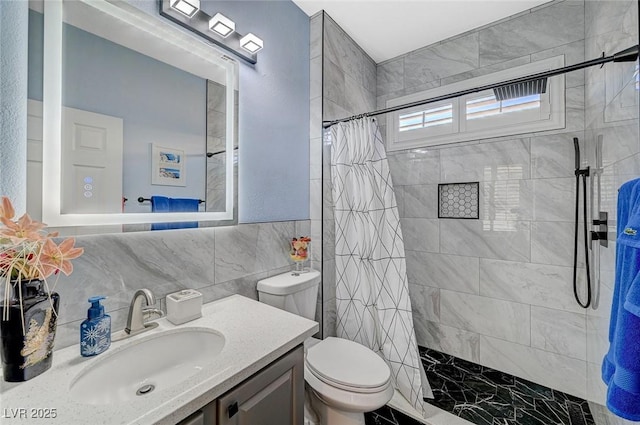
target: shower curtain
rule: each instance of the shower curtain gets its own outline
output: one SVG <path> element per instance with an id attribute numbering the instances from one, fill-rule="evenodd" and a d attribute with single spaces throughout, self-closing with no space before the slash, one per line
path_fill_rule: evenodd
<path id="1" fill-rule="evenodd" d="M 371 118 L 361 118 L 331 126 L 331 168 L 332 190 L 334 204 L 337 320 L 336 331 L 339 337 L 355 341 L 370 348 L 381 356 L 390 366 L 395 387 L 419 412 L 423 413 L 423 394 L 432 395 L 419 358 L 413 323 L 412 312 L 409 296 L 404 247 L 397 206 L 384 145 L 376 121 Z"/>

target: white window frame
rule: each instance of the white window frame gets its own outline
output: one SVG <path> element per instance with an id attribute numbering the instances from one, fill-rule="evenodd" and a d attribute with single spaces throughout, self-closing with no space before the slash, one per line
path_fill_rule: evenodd
<path id="1" fill-rule="evenodd" d="M 565 79 L 564 74 L 548 78 L 546 93 L 541 95 L 541 107 L 533 114 L 529 111 L 515 112 L 508 114 L 485 118 L 481 120 L 466 121 L 466 101 L 489 93 L 493 91 L 480 92 L 444 101 L 437 102 L 387 114 L 387 151 L 394 151 L 412 148 L 462 142 L 565 128 Z M 497 83 L 524 76 L 564 67 L 564 54 L 555 57 L 520 66 L 417 93 L 388 100 L 385 107 L 391 107 L 444 95 L 473 88 Z M 448 103 L 453 103 L 453 122 L 451 126 L 447 125 L 430 127 L 399 132 L 399 116 Z"/>

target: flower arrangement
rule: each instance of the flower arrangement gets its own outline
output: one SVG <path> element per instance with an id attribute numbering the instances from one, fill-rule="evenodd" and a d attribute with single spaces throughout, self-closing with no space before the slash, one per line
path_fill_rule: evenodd
<path id="1" fill-rule="evenodd" d="M 308 258 L 308 253 L 309 245 L 311 241 L 310 237 L 302 236 L 299 238 L 293 238 L 291 242 L 290 257 L 293 261 L 298 262 L 306 261 Z"/>
<path id="2" fill-rule="evenodd" d="M 4 295 L 3 306 L 9 305 L 12 292 L 12 286 L 16 286 L 18 291 L 17 297 L 22 305 L 22 295 L 20 291 L 20 282 L 34 280 L 42 280 L 49 295 L 55 288 L 55 283 L 50 290 L 46 279 L 53 275 L 59 275 L 60 270 L 67 276 L 72 273 L 73 267 L 70 260 L 77 258 L 83 254 L 84 249 L 75 247 L 75 238 L 68 238 L 57 244 L 52 240 L 59 234 L 45 232 L 46 224 L 33 220 L 26 213 L 14 221 L 15 211 L 8 197 L 2 197 L 0 204 L 0 222 L 4 225 L 0 227 L 0 279 L 4 280 Z M 9 309 L 4 308 L 2 320 L 8 320 Z"/>

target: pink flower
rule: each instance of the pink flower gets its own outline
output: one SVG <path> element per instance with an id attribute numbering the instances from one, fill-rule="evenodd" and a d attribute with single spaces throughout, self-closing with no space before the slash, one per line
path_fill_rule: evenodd
<path id="1" fill-rule="evenodd" d="M 41 272 L 44 278 L 45 278 L 58 271 L 62 271 L 67 276 L 71 274 L 73 270 L 73 266 L 70 260 L 77 258 L 83 254 L 84 250 L 83 248 L 74 248 L 75 238 L 66 238 L 58 247 L 51 239 L 47 239 L 37 260 L 41 266 Z"/>
<path id="2" fill-rule="evenodd" d="M 5 217 L 0 217 L 0 222 L 6 226 L 5 230 L 0 228 L 0 235 L 11 239 L 15 244 L 25 240 L 36 241 L 42 239 L 41 230 L 47 226 L 44 223 L 33 221 L 28 214 L 24 214 L 19 220 L 15 222 Z"/>
<path id="3" fill-rule="evenodd" d="M 8 197 L 3 197 L 1 198 L 0 209 L 0 217 L 2 218 L 11 219 L 14 217 L 15 213 L 14 209 Z"/>

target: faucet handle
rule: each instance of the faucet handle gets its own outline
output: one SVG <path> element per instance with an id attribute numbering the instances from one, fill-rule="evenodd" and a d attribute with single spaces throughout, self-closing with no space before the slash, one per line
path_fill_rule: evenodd
<path id="1" fill-rule="evenodd" d="M 143 318 L 143 323 L 145 323 L 159 319 L 165 317 L 165 312 L 161 309 L 151 307 L 147 307 L 142 310 Z"/>

